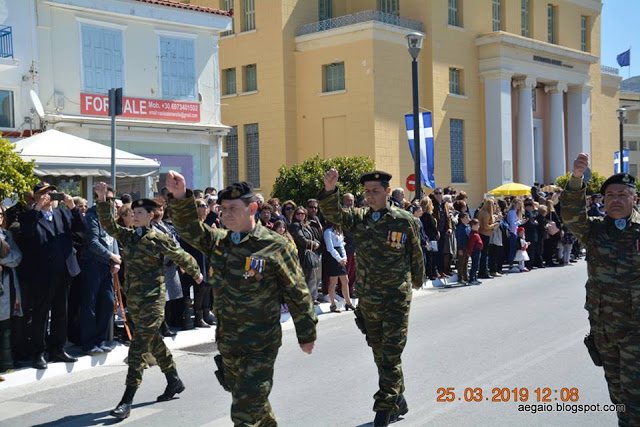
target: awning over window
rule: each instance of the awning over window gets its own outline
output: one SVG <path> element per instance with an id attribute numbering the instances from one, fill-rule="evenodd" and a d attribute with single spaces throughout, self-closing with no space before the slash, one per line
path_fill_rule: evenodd
<path id="1" fill-rule="evenodd" d="M 52 129 L 17 142 L 15 150 L 24 160 L 35 160 L 36 164 L 35 174 L 39 176 L 80 176 L 111 177 L 111 148 L 101 144 Z M 159 173 L 160 164 L 156 161 L 120 150 L 116 150 L 116 178 L 129 177 L 135 178 L 153 176 Z"/>

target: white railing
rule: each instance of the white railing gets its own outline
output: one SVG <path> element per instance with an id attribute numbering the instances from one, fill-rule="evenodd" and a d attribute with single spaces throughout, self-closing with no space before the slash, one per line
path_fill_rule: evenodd
<path id="1" fill-rule="evenodd" d="M 298 36 L 324 31 L 364 22 L 374 21 L 397 26 L 410 29 L 417 31 L 422 31 L 422 24 L 421 22 L 399 17 L 393 14 L 372 10 L 367 10 L 361 12 L 303 25 L 298 28 L 297 35 Z"/>
<path id="2" fill-rule="evenodd" d="M 619 75 L 619 70 L 618 68 L 602 65 L 601 66 L 601 72 L 607 74 L 615 75 Z"/>

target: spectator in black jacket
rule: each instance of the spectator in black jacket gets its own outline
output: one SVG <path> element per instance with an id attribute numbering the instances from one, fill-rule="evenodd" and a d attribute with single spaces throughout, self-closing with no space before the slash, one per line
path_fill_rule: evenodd
<path id="1" fill-rule="evenodd" d="M 526 200 L 524 203 L 525 212 L 524 213 L 524 217 L 526 220 L 523 225 L 525 232 L 525 239 L 529 244 L 527 251 L 529 257 L 529 261 L 526 261 L 525 265 L 527 269 L 532 270 L 536 256 L 536 252 L 538 241 L 538 227 L 537 214 L 533 200 Z"/>

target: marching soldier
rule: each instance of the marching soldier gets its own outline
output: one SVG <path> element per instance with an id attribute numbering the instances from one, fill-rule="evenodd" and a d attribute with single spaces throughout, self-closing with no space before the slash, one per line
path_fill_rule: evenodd
<path id="1" fill-rule="evenodd" d="M 185 387 L 178 375 L 171 353 L 164 343 L 159 330 L 164 318 L 165 297 L 164 266 L 163 259 L 167 257 L 180 266 L 199 284 L 203 279 L 196 260 L 177 245 L 170 237 L 155 230 L 150 224 L 154 216 L 153 211 L 158 206 L 153 200 L 141 199 L 133 202 L 134 222 L 135 230 L 121 227 L 115 223 L 113 216 L 113 201 L 106 202 L 107 184 L 102 182 L 96 185 L 96 193 L 98 197 L 97 214 L 105 231 L 120 242 L 123 247 L 122 257 L 127 261 L 125 284 L 127 291 L 127 301 L 128 313 L 134 323 L 135 327 L 128 354 L 128 372 L 126 380 L 126 389 L 121 401 L 111 413 L 115 418 L 124 419 L 130 415 L 133 398 L 141 382 L 145 364 L 142 355 L 147 352 L 151 352 L 167 379 L 168 384 L 163 394 L 157 397 L 157 401 L 168 401 L 175 395 L 184 391 Z"/>
<path id="2" fill-rule="evenodd" d="M 565 224 L 587 249 L 588 276 L 585 307 L 589 314 L 591 333 L 584 341 L 596 366 L 603 366 L 611 400 L 616 404 L 625 404 L 625 412 L 618 412 L 619 426 L 640 426 L 640 214 L 633 208 L 637 200 L 634 177 L 626 173 L 615 174 L 606 180 L 599 191 L 604 197 L 606 216 L 587 217 L 586 187 L 582 180 L 589 161 L 588 154 L 580 153 L 575 160 L 571 179 L 561 197 L 562 217 Z"/>
<path id="3" fill-rule="evenodd" d="M 372 348 L 379 375 L 379 390 L 374 396 L 375 401 L 373 409 L 376 413 L 373 426 L 386 426 L 408 412 L 408 406 L 403 395 L 404 385 L 401 363 L 401 357 L 407 338 L 409 311 L 413 288 L 419 288 L 423 285 L 424 265 L 417 223 L 411 214 L 394 206 L 389 200 L 391 174 L 379 171 L 368 173 L 361 177 L 360 181 L 364 186 L 368 208 L 342 208 L 340 195 L 336 188 L 339 175 L 337 170 L 331 169 L 324 175 L 325 191 L 319 205 L 326 219 L 353 233 L 357 252 L 357 270 L 356 293 L 360 298 L 356 313 L 356 322 L 366 335 L 368 345 Z"/>
<path id="4" fill-rule="evenodd" d="M 171 193 L 170 202 L 173 222 L 182 239 L 208 257 L 208 281 L 212 285 L 214 296 L 214 313 L 217 319 L 216 340 L 220 355 L 215 358 L 220 370 L 216 374 L 222 386 L 232 394 L 231 418 L 236 426 L 276 426 L 276 420 L 268 400 L 272 385 L 275 359 L 281 343 L 280 308 L 281 298 L 287 303 L 295 325 L 301 350 L 310 354 L 314 347 L 317 319 L 295 248 L 287 239 L 256 222 L 257 203 L 250 184 L 245 182 L 235 183 L 219 193 L 217 203 L 221 204 L 222 221 L 227 229 L 213 229 L 198 220 L 192 190 L 186 190 L 185 177 L 171 170 L 167 176 L 167 187 Z"/>

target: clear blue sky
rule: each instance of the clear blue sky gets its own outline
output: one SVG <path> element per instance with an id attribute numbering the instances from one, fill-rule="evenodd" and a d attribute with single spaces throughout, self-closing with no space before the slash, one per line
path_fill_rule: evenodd
<path id="1" fill-rule="evenodd" d="M 629 75 L 629 67 L 619 67 L 615 56 L 625 51 L 631 46 L 631 62 L 630 69 L 632 77 L 640 74 L 640 27 L 640 0 L 603 0 L 603 6 L 601 16 L 601 64 L 604 65 L 619 68 L 621 76 L 626 79 Z"/>

